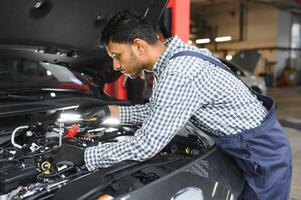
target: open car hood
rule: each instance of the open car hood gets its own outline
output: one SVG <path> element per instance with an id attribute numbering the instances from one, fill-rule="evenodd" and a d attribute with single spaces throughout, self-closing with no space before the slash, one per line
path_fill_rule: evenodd
<path id="1" fill-rule="evenodd" d="M 167 0 L 112 0 L 108 1 L 104 0 L 91 0 L 87 1 L 79 0 L 61 0 L 57 1 L 51 0 L 2 0 L 0 3 L 0 24 L 1 28 L 0 35 L 0 58 L 18 59 L 61 64 L 68 66 L 92 75 L 99 75 L 106 69 L 111 66 L 111 61 L 108 57 L 103 47 L 99 47 L 100 34 L 109 18 L 121 10 L 126 9 L 133 10 L 144 14 L 155 26 L 166 4 Z M 113 73 L 108 73 L 110 77 Z"/>

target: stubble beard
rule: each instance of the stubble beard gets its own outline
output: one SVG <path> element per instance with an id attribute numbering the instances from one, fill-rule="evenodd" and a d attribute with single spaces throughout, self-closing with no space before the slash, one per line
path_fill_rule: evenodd
<path id="1" fill-rule="evenodd" d="M 127 76 L 132 79 L 134 79 L 138 77 L 144 69 L 144 65 L 140 62 L 139 61 L 135 55 L 134 55 L 132 51 L 131 52 L 131 56 L 132 64 L 133 68 L 137 69 L 137 72 L 134 74 L 128 74 Z"/>

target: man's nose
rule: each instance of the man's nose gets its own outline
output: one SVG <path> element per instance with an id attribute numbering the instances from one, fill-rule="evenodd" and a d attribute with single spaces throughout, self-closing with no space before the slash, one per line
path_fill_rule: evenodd
<path id="1" fill-rule="evenodd" d="M 115 59 L 113 59 L 113 67 L 115 71 L 119 71 L 121 67 L 121 63 Z"/>

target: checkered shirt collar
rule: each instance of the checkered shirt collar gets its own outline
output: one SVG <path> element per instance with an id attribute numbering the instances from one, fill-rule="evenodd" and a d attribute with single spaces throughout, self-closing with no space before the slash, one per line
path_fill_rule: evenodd
<path id="1" fill-rule="evenodd" d="M 174 36 L 169 38 L 163 44 L 167 46 L 167 47 L 163 54 L 159 57 L 154 66 L 154 71 L 153 69 L 154 74 L 156 77 L 160 77 L 160 76 L 165 69 L 170 59 L 175 52 L 175 51 L 178 47 L 183 45 L 183 43 L 178 36 Z"/>

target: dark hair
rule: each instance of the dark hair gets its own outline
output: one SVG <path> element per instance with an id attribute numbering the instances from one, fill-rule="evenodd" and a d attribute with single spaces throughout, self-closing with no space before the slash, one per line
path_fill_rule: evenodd
<path id="1" fill-rule="evenodd" d="M 148 20 L 144 17 L 136 13 L 134 13 L 128 10 L 124 10 L 119 12 L 110 19 L 103 30 L 101 36 L 101 43 L 106 46 L 110 41 L 114 42 L 123 43 L 132 43 L 135 38 L 138 38 L 144 40 L 150 44 L 153 44 L 159 39 L 154 31 L 153 27 Z"/>

